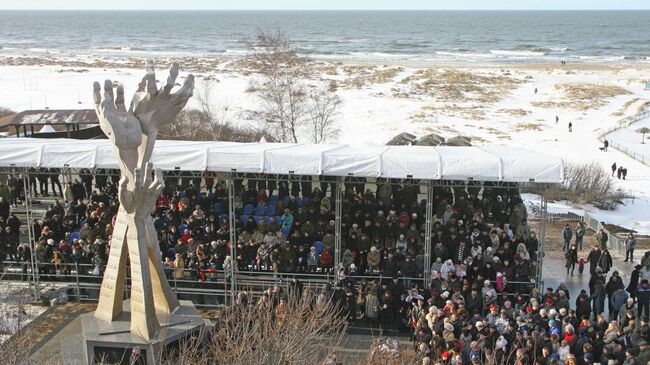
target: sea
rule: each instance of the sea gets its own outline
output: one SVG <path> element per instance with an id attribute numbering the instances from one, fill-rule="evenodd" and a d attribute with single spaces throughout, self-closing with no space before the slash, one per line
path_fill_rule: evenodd
<path id="1" fill-rule="evenodd" d="M 205 57 L 246 55 L 257 32 L 282 32 L 295 44 L 299 51 L 315 59 L 333 60 L 465 62 L 601 62 L 650 63 L 650 11 L 0 11 L 0 56 L 117 56 L 150 57 L 189 56 Z"/>

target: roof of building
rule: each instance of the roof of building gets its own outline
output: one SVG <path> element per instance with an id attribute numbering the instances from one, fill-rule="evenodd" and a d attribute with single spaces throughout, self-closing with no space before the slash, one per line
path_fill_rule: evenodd
<path id="1" fill-rule="evenodd" d="M 18 125 L 67 125 L 79 124 L 88 125 L 98 125 L 99 123 L 95 110 L 89 109 L 81 109 L 79 110 L 27 110 L 2 118 L 3 123 L 0 124 L 0 128 L 5 128 Z"/>

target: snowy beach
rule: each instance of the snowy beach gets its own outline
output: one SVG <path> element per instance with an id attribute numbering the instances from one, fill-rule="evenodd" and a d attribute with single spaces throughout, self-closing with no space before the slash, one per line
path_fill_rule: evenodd
<path id="1" fill-rule="evenodd" d="M 314 61 L 311 66 L 313 72 L 304 82 L 310 86 L 334 88 L 342 100 L 341 112 L 336 119 L 341 132 L 336 143 L 383 145 L 396 134 L 406 132 L 419 136 L 434 133 L 447 138 L 459 135 L 470 137 L 473 145 L 517 146 L 561 157 L 568 163 L 598 161 L 606 170 L 615 162 L 628 168 L 628 179 L 616 183 L 634 198 L 614 212 L 601 215 L 609 223 L 650 232 L 650 167 L 612 149 L 607 152 L 599 151 L 598 133 L 615 125 L 618 120 L 638 113 L 650 104 L 650 91 L 644 89 L 650 70 L 650 64 L 601 64 L 583 63 L 566 65 L 538 63 L 525 64 L 465 63 L 434 65 L 425 62 L 355 63 L 336 61 Z M 7 57 L 0 60 L 0 105 L 18 111 L 29 109 L 71 109 L 92 108 L 91 82 L 109 79 L 122 81 L 128 95 L 134 91 L 142 74 L 143 59 L 100 57 L 59 58 Z M 197 75 L 196 95 L 208 95 L 214 109 L 220 111 L 223 121 L 236 125 L 254 127 L 247 115 L 259 107 L 260 101 L 250 88 L 257 76 L 240 58 L 176 58 L 187 71 Z M 158 58 L 158 68 L 168 67 L 170 59 Z M 199 106 L 196 96 L 188 105 L 191 109 Z M 641 135 L 628 141 L 640 145 Z M 632 124 L 630 130 L 639 128 Z"/>

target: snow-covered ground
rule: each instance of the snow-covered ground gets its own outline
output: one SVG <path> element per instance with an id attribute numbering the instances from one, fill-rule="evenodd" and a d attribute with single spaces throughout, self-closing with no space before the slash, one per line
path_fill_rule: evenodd
<path id="1" fill-rule="evenodd" d="M 613 132 L 607 135 L 607 138 L 610 142 L 610 144 L 618 149 L 622 150 L 635 157 L 650 164 L 650 138 L 650 133 L 646 133 L 644 143 L 642 143 L 642 137 L 644 137 L 641 133 L 637 133 L 636 130 L 645 127 L 650 129 L 650 118 L 645 118 L 647 119 L 635 123 L 625 128 Z"/>
<path id="2" fill-rule="evenodd" d="M 26 283 L 19 283 L 8 281 L 2 281 L 0 284 L 0 346 L 14 334 L 34 320 L 46 311 L 47 307 L 31 305 L 31 299 L 30 290 Z"/>
<path id="3" fill-rule="evenodd" d="M 613 211 L 607 211 L 601 210 L 589 204 L 585 204 L 576 206 L 567 201 L 561 201 L 549 202 L 547 208 L 547 212 L 552 215 L 566 216 L 572 214 L 582 217 L 588 212 L 592 216 L 600 221 L 634 230 L 640 235 L 650 235 L 650 198 L 643 196 L 639 198 L 629 199 L 625 199 L 622 206 Z M 528 208 L 529 212 L 535 212 L 541 205 L 541 196 L 534 194 L 522 194 L 522 198 Z"/>
<path id="4" fill-rule="evenodd" d="M 457 135 L 471 136 L 473 145 L 496 145 L 521 147 L 561 157 L 568 163 L 596 161 L 608 170 L 613 162 L 628 168 L 627 181 L 616 181 L 617 186 L 635 197 L 614 212 L 601 212 L 592 207 L 584 207 L 606 222 L 650 232 L 650 168 L 613 149 L 603 152 L 599 150 L 598 132 L 611 127 L 621 118 L 636 114 L 650 98 L 650 92 L 643 89 L 650 67 L 641 65 L 570 65 L 564 68 L 554 65 L 476 64 L 433 66 L 406 64 L 378 65 L 351 65 L 333 62 L 320 65 L 320 76 L 309 80 L 310 84 L 329 84 L 333 79 L 337 84 L 337 92 L 343 101 L 339 121 L 341 132 L 338 142 L 350 144 L 383 144 L 398 133 L 407 132 L 420 136 L 433 132 L 447 138 Z M 125 87 L 127 97 L 131 94 L 144 74 L 143 70 L 115 66 L 98 68 L 51 64 L 47 66 L 0 66 L 0 105 L 16 110 L 48 108 L 92 108 L 92 82 L 106 79 L 119 80 Z M 257 109 L 261 103 L 249 87 L 254 76 L 225 65 L 209 70 L 189 70 L 197 75 L 196 89 L 198 94 L 209 87 L 212 103 L 219 109 L 228 109 L 228 122 L 236 124 L 251 124 L 245 117 L 247 111 Z M 640 147 L 640 135 L 634 133 L 631 140 Z M 162 81 L 166 78 L 166 71 L 160 70 L 157 78 Z M 640 122 L 629 127 L 633 131 L 644 124 Z M 190 100 L 189 107 L 198 106 L 197 100 Z M 567 128 L 570 121 L 574 127 L 571 133 Z"/>

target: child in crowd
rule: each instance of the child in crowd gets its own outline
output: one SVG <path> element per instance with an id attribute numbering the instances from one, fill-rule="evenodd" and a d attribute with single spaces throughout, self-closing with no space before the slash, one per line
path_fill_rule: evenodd
<path id="1" fill-rule="evenodd" d="M 585 259 L 582 257 L 580 257 L 578 261 L 578 267 L 579 275 L 582 275 L 584 270 Z"/>

